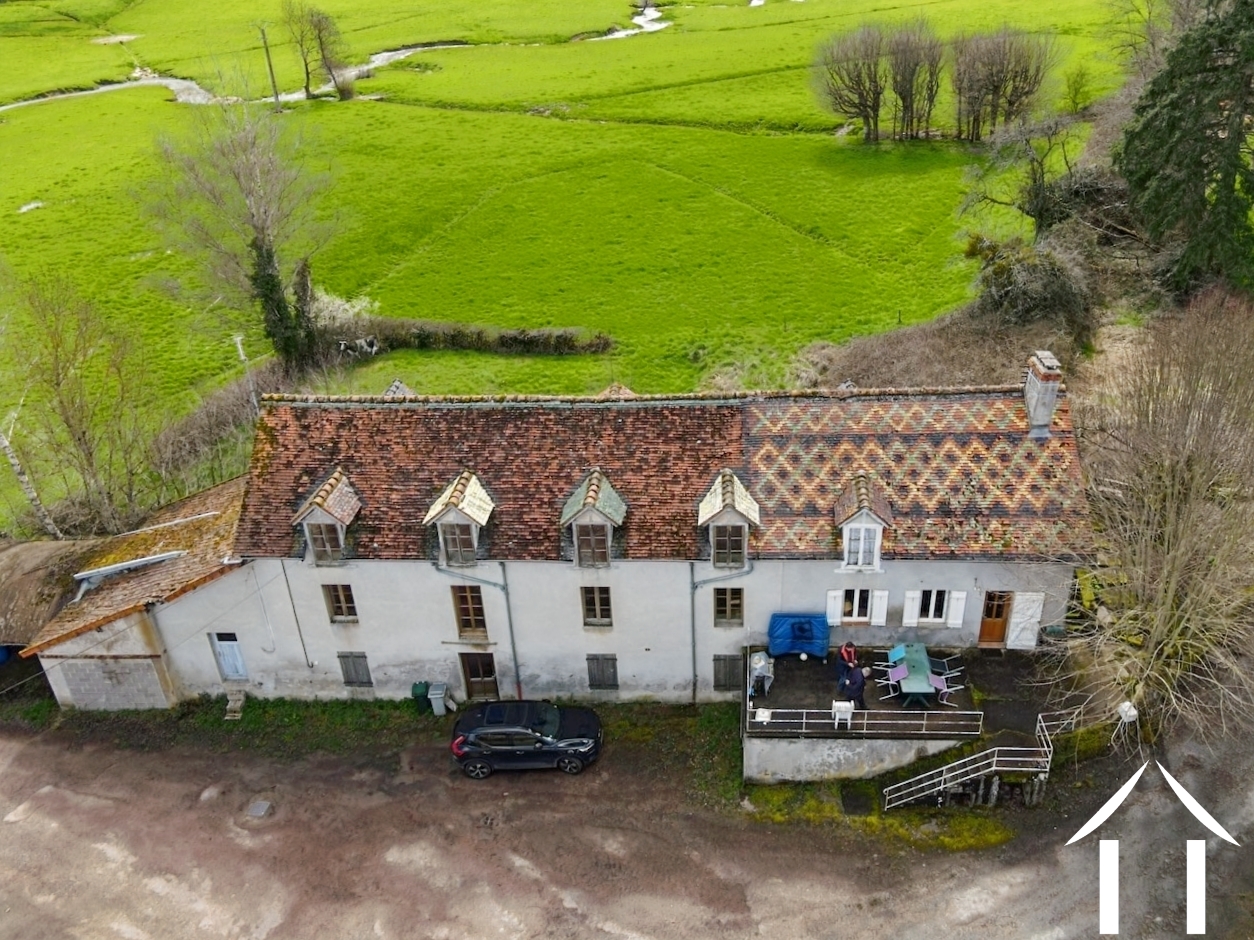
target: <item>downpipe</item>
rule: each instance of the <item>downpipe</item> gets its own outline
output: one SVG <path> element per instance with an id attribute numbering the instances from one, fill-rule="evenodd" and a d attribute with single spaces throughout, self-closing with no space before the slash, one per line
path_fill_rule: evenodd
<path id="1" fill-rule="evenodd" d="M 698 589 L 707 585 L 750 575 L 754 569 L 754 560 L 747 557 L 745 567 L 726 574 L 699 581 L 695 580 L 695 562 L 689 561 L 690 573 L 690 620 L 692 665 L 691 700 L 692 704 L 697 704 L 698 686 L 698 666 L 696 620 L 695 613 L 695 597 Z"/>

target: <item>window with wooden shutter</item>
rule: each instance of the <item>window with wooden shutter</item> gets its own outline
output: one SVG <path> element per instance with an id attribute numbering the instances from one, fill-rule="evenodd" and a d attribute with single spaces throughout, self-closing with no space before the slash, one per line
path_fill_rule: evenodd
<path id="1" fill-rule="evenodd" d="M 618 681 L 616 654 L 588 654 L 587 659 L 589 682 L 589 688 L 593 690 L 615 690 L 619 688 Z"/>
<path id="2" fill-rule="evenodd" d="M 719 627 L 743 627 L 744 622 L 743 588 L 715 588 L 713 592 L 714 600 L 714 626 Z"/>
<path id="3" fill-rule="evenodd" d="M 713 529 L 713 564 L 717 567 L 743 567 L 745 563 L 745 527 L 740 525 L 715 525 Z"/>
<path id="4" fill-rule="evenodd" d="M 356 622 L 358 617 L 351 585 L 323 585 L 324 598 L 326 602 L 330 619 L 334 622 Z"/>
<path id="5" fill-rule="evenodd" d="M 609 587 L 582 587 L 582 593 L 584 616 L 584 625 L 589 626 L 607 627 L 612 625 L 612 617 Z"/>
<path id="6" fill-rule="evenodd" d="M 365 652 L 340 652 L 338 655 L 345 686 L 366 687 L 373 685 Z"/>
<path id="7" fill-rule="evenodd" d="M 478 639 L 486 637 L 486 625 L 481 590 L 478 585 L 470 586 L 453 586 L 452 591 L 455 613 L 457 621 L 459 636 Z"/>
<path id="8" fill-rule="evenodd" d="M 714 671 L 714 690 L 723 692 L 738 691 L 742 685 L 743 662 L 742 655 L 715 655 L 713 659 Z"/>
<path id="9" fill-rule="evenodd" d="M 600 524 L 575 525 L 576 556 L 578 565 L 582 567 L 600 567 L 609 565 L 609 550 L 608 527 Z"/>

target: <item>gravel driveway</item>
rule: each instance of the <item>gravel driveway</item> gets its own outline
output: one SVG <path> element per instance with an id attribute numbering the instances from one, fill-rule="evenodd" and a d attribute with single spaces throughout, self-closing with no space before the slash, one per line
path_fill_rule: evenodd
<path id="1" fill-rule="evenodd" d="M 975 853 L 924 853 L 877 842 L 842 828 L 769 824 L 692 809 L 668 780 L 637 769 L 629 754 L 613 752 L 579 778 L 537 771 L 470 782 L 453 772 L 442 747 L 417 747 L 397 757 L 313 759 L 283 764 L 252 755 L 208 755 L 184 751 L 134 752 L 97 744 L 73 745 L 51 733 L 38 737 L 0 735 L 0 937 L 7 938 L 439 938 L 862 938 L 1017 938 L 1049 940 L 1097 936 L 1097 846 L 1093 840 L 1065 850 L 1061 845 L 1138 764 L 1103 762 L 1059 770 L 1051 782 L 1052 810 L 1006 810 L 1021 836 L 999 849 Z M 1205 835 L 1176 805 L 1155 772 L 1147 771 L 1140 788 L 1101 836 L 1123 840 L 1123 937 L 1183 937 L 1183 838 Z M 1186 748 L 1174 754 L 1173 772 L 1243 844 L 1254 810 L 1242 761 L 1219 761 Z M 1212 891 L 1210 936 L 1254 936 L 1238 896 L 1250 890 L 1250 852 L 1210 843 Z M 273 802 L 272 816 L 251 820 L 244 811 L 257 798 Z"/>

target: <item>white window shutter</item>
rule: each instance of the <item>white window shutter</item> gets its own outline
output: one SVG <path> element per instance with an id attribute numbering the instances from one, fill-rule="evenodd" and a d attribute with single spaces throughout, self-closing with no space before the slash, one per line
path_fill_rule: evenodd
<path id="1" fill-rule="evenodd" d="M 958 628 L 962 627 L 967 593 L 963 591 L 950 591 L 948 598 L 948 609 L 947 626 L 951 628 Z"/>
<path id="2" fill-rule="evenodd" d="M 876 590 L 872 592 L 871 617 L 871 626 L 886 626 L 889 592 L 886 590 Z"/>
<path id="3" fill-rule="evenodd" d="M 1044 593 L 1026 592 L 1016 592 L 1013 598 L 1006 639 L 1006 649 L 1031 649 L 1035 647 L 1041 619 L 1045 597 Z"/>
<path id="4" fill-rule="evenodd" d="M 903 626 L 908 627 L 916 627 L 919 622 L 919 616 L 921 600 L 921 591 L 917 590 L 911 591 L 905 591 L 905 599 L 903 611 Z"/>
<path id="5" fill-rule="evenodd" d="M 830 626 L 840 625 L 843 605 L 843 591 L 835 590 L 827 592 L 827 621 Z"/>

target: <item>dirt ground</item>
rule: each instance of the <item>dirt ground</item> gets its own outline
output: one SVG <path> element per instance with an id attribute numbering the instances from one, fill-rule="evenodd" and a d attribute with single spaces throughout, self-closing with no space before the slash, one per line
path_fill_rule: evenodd
<path id="1" fill-rule="evenodd" d="M 294 762 L 178 751 L 132 752 L 101 744 L 75 745 L 55 733 L 0 735 L 0 932 L 3 938 L 417 938 L 627 938 L 639 940 L 682 938 L 1017 938 L 1047 940 L 1097 936 L 1097 847 L 1092 838 L 1065 850 L 1062 844 L 1138 764 L 1106 761 L 1056 771 L 1046 808 L 1005 810 L 1021 836 L 998 849 L 974 853 L 922 853 L 851 834 L 846 828 L 776 825 L 697 810 L 685 803 L 677 785 L 611 746 L 603 760 L 579 778 L 534 771 L 471 782 L 453 771 L 443 748 L 434 745 L 370 759 L 318 758 Z M 1123 840 L 1123 937 L 1183 936 L 1183 838 L 1205 835 L 1175 803 L 1152 765 L 1137 791 L 1100 836 Z M 1172 755 L 1176 775 L 1242 843 L 1254 817 L 1254 801 L 1243 768 L 1185 748 Z M 1251 888 L 1250 851 L 1210 842 L 1211 937 L 1254 937 L 1239 902 Z M 273 815 L 251 821 L 244 811 L 256 798 L 273 801 Z"/>

